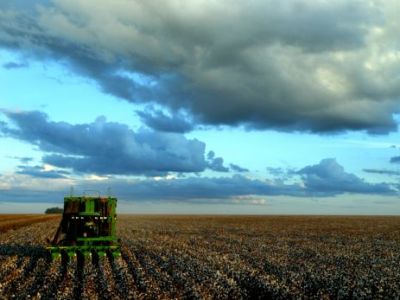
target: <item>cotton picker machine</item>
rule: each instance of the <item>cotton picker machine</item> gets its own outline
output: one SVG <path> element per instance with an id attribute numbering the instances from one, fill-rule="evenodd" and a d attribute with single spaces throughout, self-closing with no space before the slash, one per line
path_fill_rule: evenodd
<path id="1" fill-rule="evenodd" d="M 112 197 L 74 196 L 64 197 L 64 209 L 62 219 L 54 237 L 47 248 L 50 252 L 53 259 L 64 257 L 68 259 L 78 256 L 88 257 L 95 254 L 101 257 L 107 254 L 114 256 L 120 256 L 120 247 L 119 242 L 116 236 L 116 212 L 117 198 Z"/>

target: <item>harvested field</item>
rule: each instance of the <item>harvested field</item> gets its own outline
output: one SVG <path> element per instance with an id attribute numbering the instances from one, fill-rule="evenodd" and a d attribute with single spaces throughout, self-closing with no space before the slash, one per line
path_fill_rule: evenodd
<path id="1" fill-rule="evenodd" d="M 290 298 L 333 299 L 361 298 L 366 299 L 395 299 L 400 297 L 400 217 L 271 217 L 173 216 L 120 216 L 118 223 L 118 234 L 122 241 L 122 257 L 115 259 L 111 257 L 100 258 L 95 256 L 87 260 L 81 258 L 71 261 L 51 261 L 44 250 L 45 239 L 53 234 L 58 224 L 58 219 L 46 220 L 2 233 L 0 237 L 0 295 L 9 298 L 24 299 L 28 297 L 69 299 L 73 297 L 91 299 L 101 298 L 110 299 L 126 298 L 143 299 L 197 298 L 240 299 L 267 298 L 286 299 Z"/>
<path id="2" fill-rule="evenodd" d="M 19 215 L 14 215 L 10 214 L 12 215 L 0 215 L 0 233 L 3 233 L 10 230 L 14 230 L 19 228 L 46 221 L 55 219 L 59 219 L 61 217 L 58 215 L 23 215 L 25 214 Z"/>

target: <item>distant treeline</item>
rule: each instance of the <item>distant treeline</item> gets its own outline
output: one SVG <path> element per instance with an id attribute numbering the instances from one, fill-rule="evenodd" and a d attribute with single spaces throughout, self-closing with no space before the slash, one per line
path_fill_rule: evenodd
<path id="1" fill-rule="evenodd" d="M 63 213 L 63 209 L 58 207 L 51 207 L 53 208 L 48 208 L 45 210 L 45 214 L 61 214 Z"/>

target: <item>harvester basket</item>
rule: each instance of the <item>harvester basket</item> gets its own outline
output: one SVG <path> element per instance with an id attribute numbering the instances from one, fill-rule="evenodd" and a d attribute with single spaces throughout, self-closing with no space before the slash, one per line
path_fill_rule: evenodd
<path id="1" fill-rule="evenodd" d="M 117 199 L 112 197 L 91 197 L 84 196 L 80 197 L 64 197 L 64 210 L 61 222 L 53 239 L 47 248 L 54 259 L 64 256 L 70 258 L 80 255 L 88 257 L 94 253 L 100 257 L 104 256 L 108 253 L 113 256 L 120 256 L 120 250 L 119 242 L 116 236 L 116 209 Z"/>

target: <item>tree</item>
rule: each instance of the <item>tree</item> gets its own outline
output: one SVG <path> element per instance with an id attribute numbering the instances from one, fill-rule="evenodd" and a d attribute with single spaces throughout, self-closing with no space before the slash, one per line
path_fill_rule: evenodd
<path id="1" fill-rule="evenodd" d="M 53 208 L 48 208 L 45 210 L 45 214 L 61 214 L 63 213 L 63 209 L 58 207 L 51 207 Z"/>

